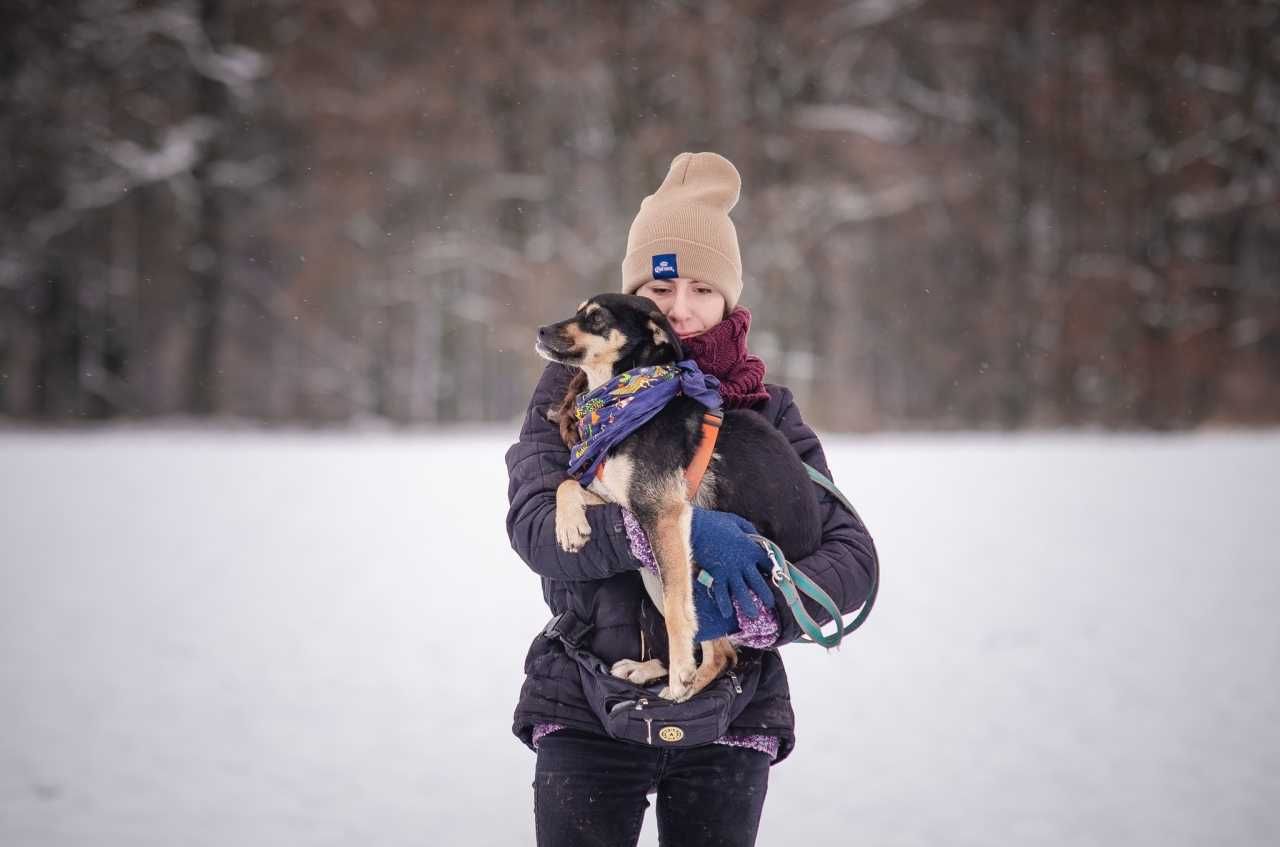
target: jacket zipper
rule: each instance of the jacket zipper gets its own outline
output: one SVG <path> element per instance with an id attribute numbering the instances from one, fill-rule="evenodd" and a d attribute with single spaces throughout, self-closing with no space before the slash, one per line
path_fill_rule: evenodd
<path id="1" fill-rule="evenodd" d="M 742 694 L 743 690 L 736 675 L 733 671 L 727 671 L 727 674 L 731 680 L 735 691 L 738 694 Z"/>

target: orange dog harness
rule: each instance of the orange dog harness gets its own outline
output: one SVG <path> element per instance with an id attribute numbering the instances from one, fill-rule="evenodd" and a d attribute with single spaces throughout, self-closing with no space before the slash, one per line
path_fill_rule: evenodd
<path id="1" fill-rule="evenodd" d="M 723 411 L 709 409 L 704 412 L 701 425 L 702 436 L 691 462 L 685 471 L 688 499 L 692 502 L 708 467 L 717 441 L 723 417 Z M 600 480 L 603 476 L 605 464 L 603 460 L 598 466 L 595 476 Z"/>

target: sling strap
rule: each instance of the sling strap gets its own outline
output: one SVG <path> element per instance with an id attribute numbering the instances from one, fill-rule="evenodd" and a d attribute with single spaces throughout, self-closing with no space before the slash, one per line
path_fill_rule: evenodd
<path id="1" fill-rule="evenodd" d="M 584 637 L 594 628 L 594 624 L 581 620 L 571 609 L 567 609 L 554 616 L 544 627 L 543 635 L 550 639 L 558 639 L 572 647 L 577 648 L 582 647 Z"/>

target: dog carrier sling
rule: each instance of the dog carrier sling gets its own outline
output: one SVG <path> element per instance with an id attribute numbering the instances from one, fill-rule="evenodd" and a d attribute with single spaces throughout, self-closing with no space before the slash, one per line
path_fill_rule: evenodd
<path id="1" fill-rule="evenodd" d="M 613 676 L 605 662 L 582 646 L 583 639 L 593 628 L 568 610 L 552 618 L 542 633 L 548 639 L 558 640 L 564 650 L 578 665 L 584 694 L 593 712 L 609 736 L 616 739 L 645 745 L 684 748 L 710 744 L 725 734 L 731 724 L 752 700 L 760 679 L 761 661 L 757 651 L 741 650 L 736 668 L 717 679 L 687 701 L 677 703 L 660 697 L 661 684 L 644 687 Z"/>

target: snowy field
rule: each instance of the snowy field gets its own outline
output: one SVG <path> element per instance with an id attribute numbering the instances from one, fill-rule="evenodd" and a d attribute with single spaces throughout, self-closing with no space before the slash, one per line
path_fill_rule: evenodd
<path id="1" fill-rule="evenodd" d="M 0 433 L 0 844 L 101 846 L 530 845 L 532 756 L 508 730 L 525 649 L 546 618 L 536 580 L 509 548 L 504 531 L 506 432 L 353 436 L 133 430 L 88 434 Z M 1091 435 L 827 438 L 834 474 L 876 535 L 885 571 L 880 603 L 866 628 L 835 654 L 802 644 L 786 648 L 798 718 L 798 750 L 773 772 L 759 844 L 968 845 L 1255 845 L 1276 843 L 1280 808 L 1280 433 L 1135 438 Z M 657 843 L 651 811 L 641 844 Z"/>

